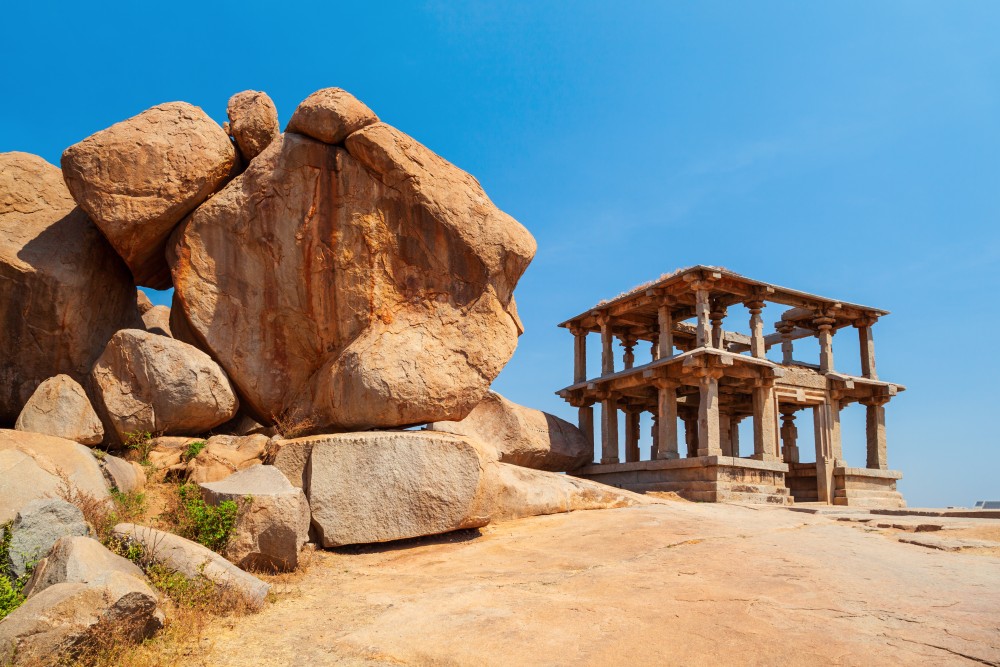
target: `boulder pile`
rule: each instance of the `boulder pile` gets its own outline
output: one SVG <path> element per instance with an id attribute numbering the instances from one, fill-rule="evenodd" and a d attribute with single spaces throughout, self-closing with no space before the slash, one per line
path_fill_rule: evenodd
<path id="1" fill-rule="evenodd" d="M 635 504 L 639 497 L 558 474 L 590 462 L 591 446 L 573 425 L 490 392 L 491 384 L 512 356 L 522 330 L 513 291 L 536 251 L 535 240 L 521 224 L 495 206 L 476 179 L 389 124 L 345 90 L 329 87 L 305 98 L 281 133 L 276 106 L 264 92 L 244 91 L 230 98 L 224 127 L 197 107 L 179 101 L 161 104 L 98 132 L 65 150 L 59 168 L 24 153 L 0 153 L 0 460 L 0 522 L 30 516 L 62 493 L 83 493 L 98 500 L 143 489 L 143 468 L 106 453 L 125 448 L 169 477 L 197 485 L 209 506 L 246 498 L 225 557 L 149 526 L 121 524 L 115 534 L 174 570 L 238 588 L 258 603 L 268 586 L 237 567 L 293 570 L 307 540 L 326 547 L 418 537 L 537 514 Z M 160 625 L 156 599 L 135 572 L 115 561 L 104 578 L 93 575 L 107 559 L 79 525 L 63 530 L 59 522 L 37 550 L 51 555 L 26 604 L 0 625 L 0 648 L 39 652 L 77 641 L 97 623 L 124 613 L 134 620 L 139 638 Z M 136 286 L 172 290 L 172 306 L 154 305 Z M 45 604 L 63 629 L 44 639 Z M 39 640 L 22 646 L 13 625 Z"/>

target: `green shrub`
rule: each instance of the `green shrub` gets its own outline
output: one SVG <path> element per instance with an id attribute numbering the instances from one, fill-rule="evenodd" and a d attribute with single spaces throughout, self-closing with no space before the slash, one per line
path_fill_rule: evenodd
<path id="1" fill-rule="evenodd" d="M 196 485 L 184 484 L 178 487 L 179 500 L 177 521 L 178 533 L 182 536 L 195 541 L 217 552 L 221 552 L 229 541 L 239 513 L 239 507 L 236 502 L 228 500 L 222 502 L 217 506 L 208 505 L 204 502 Z"/>
<path id="2" fill-rule="evenodd" d="M 10 549 L 12 537 L 12 527 L 13 521 L 9 521 L 0 528 L 2 535 L 0 539 L 0 621 L 20 605 L 25 599 L 22 592 L 30 577 L 36 563 L 29 563 L 27 571 L 23 576 L 15 578 L 11 573 Z"/>
<path id="3" fill-rule="evenodd" d="M 189 461 L 194 458 L 207 446 L 207 442 L 203 441 L 195 441 L 190 443 L 181 457 L 183 461 Z"/>
<path id="4" fill-rule="evenodd" d="M 154 445 L 152 441 L 153 435 L 147 431 L 137 431 L 125 434 L 124 444 L 127 449 L 136 451 L 139 457 L 139 463 L 145 465 L 149 463 L 148 455 Z"/>

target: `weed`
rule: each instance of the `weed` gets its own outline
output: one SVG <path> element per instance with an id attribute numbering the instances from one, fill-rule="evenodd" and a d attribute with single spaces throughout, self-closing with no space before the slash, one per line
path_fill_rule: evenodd
<path id="1" fill-rule="evenodd" d="M 130 432 L 125 434 L 124 445 L 128 449 L 136 452 L 139 458 L 139 464 L 144 465 L 150 464 L 148 456 L 154 445 L 152 441 L 153 435 L 147 431 Z"/>
<path id="2" fill-rule="evenodd" d="M 28 563 L 25 574 L 19 577 L 14 577 L 11 571 L 11 563 L 10 552 L 12 537 L 12 529 L 13 521 L 9 521 L 0 527 L 0 621 L 24 602 L 23 590 L 29 579 L 37 561 Z"/>
<path id="3" fill-rule="evenodd" d="M 176 527 L 176 532 L 183 537 L 193 540 L 217 552 L 221 552 L 229 541 L 240 510 L 239 504 L 230 500 L 224 501 L 215 506 L 206 504 L 201 497 L 197 485 L 183 484 L 177 488 L 178 501 L 167 517 Z"/>
<path id="4" fill-rule="evenodd" d="M 304 413 L 300 410 L 296 410 L 292 411 L 287 411 L 280 414 L 271 416 L 274 425 L 281 437 L 287 439 L 308 435 L 316 429 L 319 425 L 313 416 Z"/>
<path id="5" fill-rule="evenodd" d="M 185 451 L 181 456 L 181 461 L 189 461 L 194 458 L 207 446 L 207 442 L 203 441 L 195 441 L 190 443 Z"/>

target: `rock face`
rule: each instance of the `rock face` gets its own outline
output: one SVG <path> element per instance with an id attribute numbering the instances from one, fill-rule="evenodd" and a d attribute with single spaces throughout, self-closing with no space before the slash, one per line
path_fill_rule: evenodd
<path id="1" fill-rule="evenodd" d="M 483 401 L 464 419 L 458 422 L 439 422 L 429 425 L 431 430 L 449 432 L 474 438 L 496 449 L 501 462 L 531 468 L 555 472 L 573 470 L 591 462 L 593 458 L 593 446 L 576 426 L 550 414 L 513 403 L 492 390 Z"/>
<path id="2" fill-rule="evenodd" d="M 275 139 L 280 135 L 277 110 L 272 100 L 266 93 L 249 90 L 238 93 L 230 98 L 227 106 L 228 124 L 228 131 L 233 138 L 244 160 L 248 162 L 257 156 Z"/>
<path id="3" fill-rule="evenodd" d="M 169 337 L 173 337 L 170 327 L 170 308 L 165 306 L 153 306 L 142 314 L 142 319 L 146 332 Z"/>
<path id="4" fill-rule="evenodd" d="M 308 540 L 310 521 L 310 508 L 302 490 L 293 486 L 277 468 L 267 465 L 257 465 L 231 475 L 222 481 L 200 484 L 202 496 L 206 504 L 215 505 L 228 500 L 239 503 L 248 497 L 252 498 L 241 510 L 232 537 L 226 547 L 225 555 L 231 561 L 244 568 L 256 568 L 274 571 L 291 571 L 297 567 L 299 551 Z"/>
<path id="5" fill-rule="evenodd" d="M 39 561 L 31 577 L 24 590 L 24 596 L 30 597 L 51 586 L 62 583 L 78 583 L 96 585 L 106 584 L 112 578 L 118 576 L 127 576 L 135 578 L 145 585 L 145 576 L 141 569 L 128 560 L 111 552 L 95 539 L 83 536 L 66 536 L 57 540 L 45 558 Z M 151 589 L 148 594 L 155 599 Z"/>
<path id="6" fill-rule="evenodd" d="M 11 426 L 38 384 L 61 373 L 81 382 L 113 333 L 137 320 L 135 293 L 128 271 L 99 231 L 74 202 L 62 179 L 60 170 L 36 156 L 23 153 L 0 153 L 0 320 L 3 332 L 0 336 L 0 426 Z"/>
<path id="7" fill-rule="evenodd" d="M 82 386 L 68 375 L 60 374 L 41 383 L 24 406 L 15 424 L 15 430 L 35 432 L 72 440 L 85 445 L 93 445 L 100 444 L 104 435 L 103 427 Z"/>
<path id="8" fill-rule="evenodd" d="M 482 526 L 489 523 L 489 517 L 474 512 L 481 475 L 480 458 L 475 448 L 466 441 L 452 435 L 401 431 L 397 432 L 338 434 L 314 441 L 310 459 L 307 492 L 314 526 L 324 547 L 396 540 Z"/>
<path id="9" fill-rule="evenodd" d="M 176 535 L 136 524 L 123 523 L 115 526 L 114 533 L 120 537 L 140 545 L 145 549 L 146 555 L 155 561 L 191 579 L 203 577 L 221 586 L 229 587 L 243 594 L 252 602 L 262 604 L 269 590 L 270 585 L 245 572 L 222 557 L 201 545 Z"/>
<path id="10" fill-rule="evenodd" d="M 75 442 L 59 438 L 33 433 L 10 430 L 0 430 L 0 524 L 15 518 L 18 511 L 33 500 L 58 497 L 63 475 L 71 488 L 101 499 L 109 498 L 106 482 L 97 461 L 88 448 Z"/>
<path id="11" fill-rule="evenodd" d="M 214 192 L 230 177 L 236 162 L 235 148 L 223 129 L 198 107 L 182 102 L 173 102 L 154 107 L 99 132 L 68 148 L 62 156 L 63 175 L 73 197 L 94 221 L 130 268 L 138 284 L 163 290 L 170 286 L 169 271 L 164 259 L 164 244 L 177 223 Z"/>
<path id="12" fill-rule="evenodd" d="M 178 435 L 202 433 L 231 419 L 238 409 L 238 402 L 226 375 L 208 355 L 188 344 L 162 336 L 138 330 L 123 330 L 115 334 L 95 364 L 91 374 L 98 410 L 110 424 L 119 440 L 124 441 L 127 433 L 144 432 Z"/>
<path id="13" fill-rule="evenodd" d="M 54 657 L 68 655 L 75 649 L 95 639 L 98 634 L 113 631 L 121 638 L 136 642 L 150 636 L 163 625 L 164 617 L 159 609 L 156 596 L 141 578 L 112 572 L 101 584 L 63 583 L 54 584 L 31 596 L 0 623 L 0 664 L 28 665 L 51 664 Z"/>
<path id="14" fill-rule="evenodd" d="M 306 98 L 295 110 L 286 128 L 287 131 L 305 135 L 328 144 L 341 144 L 350 134 L 379 121 L 378 117 L 365 105 L 348 92 L 338 88 L 328 88 L 317 91 Z"/>
<path id="15" fill-rule="evenodd" d="M 99 463 L 109 486 L 123 493 L 130 493 L 144 490 L 146 479 L 145 472 L 140 464 L 117 457 L 106 453 Z"/>
<path id="16" fill-rule="evenodd" d="M 345 140 L 346 150 L 288 132 L 257 157 L 242 175 L 193 213 L 176 232 L 171 258 L 177 300 L 194 337 L 227 370 L 248 413 L 263 424 L 309 417 L 312 422 L 300 432 L 384 428 L 462 418 L 482 400 L 490 384 L 513 354 L 520 328 L 511 291 L 535 252 L 535 241 L 523 227 L 492 204 L 475 179 L 392 127 L 377 122 L 352 134 Z"/>
<path id="17" fill-rule="evenodd" d="M 222 480 L 239 471 L 259 465 L 263 459 L 268 440 L 267 436 L 258 434 L 246 436 L 230 436 L 224 435 L 214 436 L 208 439 L 204 448 L 193 458 L 183 464 L 182 477 L 192 483 L 207 483 Z"/>
<path id="18" fill-rule="evenodd" d="M 10 567 L 15 577 L 20 577 L 25 574 L 30 564 L 38 561 L 48 553 L 57 540 L 65 536 L 86 536 L 90 534 L 90 529 L 80 509 L 65 501 L 57 499 L 42 499 L 29 502 L 20 509 L 11 529 L 12 535 L 10 546 Z"/>

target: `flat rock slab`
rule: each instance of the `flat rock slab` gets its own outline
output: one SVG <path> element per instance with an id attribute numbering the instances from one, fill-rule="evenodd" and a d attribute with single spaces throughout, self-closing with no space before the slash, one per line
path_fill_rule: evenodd
<path id="1" fill-rule="evenodd" d="M 313 438 L 306 491 L 312 514 L 312 522 L 324 547 L 389 541 L 436 534 L 486 525 L 490 518 L 479 513 L 476 504 L 482 473 L 479 455 L 473 445 L 459 437 L 444 433 L 399 431 L 342 434 Z"/>
<path id="2" fill-rule="evenodd" d="M 148 556 L 158 563 L 191 579 L 202 577 L 219 585 L 238 591 L 254 604 L 262 604 L 271 586 L 237 567 L 218 554 L 201 545 L 171 533 L 136 524 L 124 523 L 115 526 L 114 533 L 119 536 L 142 546 Z"/>
<path id="3" fill-rule="evenodd" d="M 923 516 L 953 518 L 968 518 L 991 519 L 1000 520 L 1000 510 L 996 510 L 940 509 L 908 508 L 906 509 L 872 509 L 870 513 L 874 514 L 898 516 Z"/>
<path id="4" fill-rule="evenodd" d="M 898 541 L 902 543 L 911 544 L 938 550 L 949 551 L 960 551 L 964 549 L 982 548 L 995 549 L 1000 548 L 1000 543 L 984 540 L 944 537 L 933 535 L 919 536 L 898 537 Z"/>

